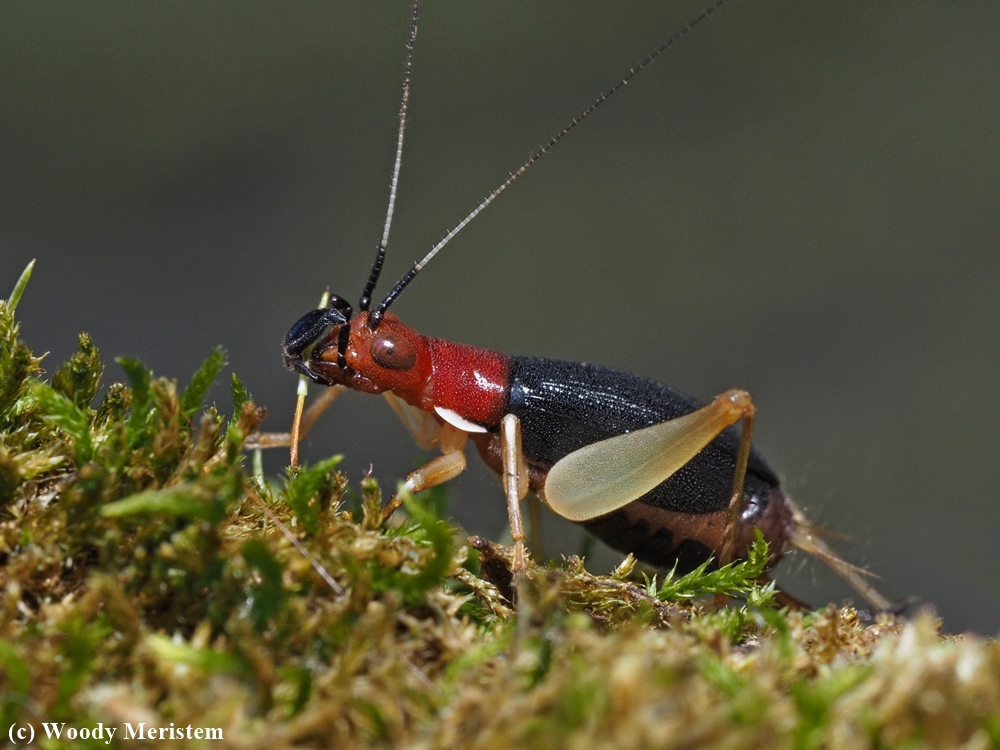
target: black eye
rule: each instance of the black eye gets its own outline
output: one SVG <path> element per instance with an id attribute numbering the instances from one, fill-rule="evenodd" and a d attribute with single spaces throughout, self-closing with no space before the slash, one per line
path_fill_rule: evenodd
<path id="1" fill-rule="evenodd" d="M 370 356 L 375 363 L 384 368 L 397 371 L 405 371 L 411 369 L 416 364 L 416 352 L 408 340 L 400 336 L 383 335 L 376 338 L 370 346 Z"/>

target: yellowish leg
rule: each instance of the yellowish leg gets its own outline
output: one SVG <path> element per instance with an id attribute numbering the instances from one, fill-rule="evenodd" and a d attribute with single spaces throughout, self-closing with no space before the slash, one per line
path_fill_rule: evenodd
<path id="1" fill-rule="evenodd" d="M 521 427 L 516 415 L 508 414 L 501 421 L 501 450 L 503 465 L 503 484 L 507 499 L 510 528 L 514 547 L 514 573 L 515 589 L 523 579 L 526 570 L 525 535 L 520 503 L 528 491 L 528 471 L 522 453 Z"/>
<path id="2" fill-rule="evenodd" d="M 323 404 L 311 421 L 303 426 L 303 410 L 308 388 L 308 382 L 305 376 L 300 374 L 298 381 L 296 406 L 289 440 L 290 444 L 290 464 L 293 468 L 298 465 L 299 449 L 300 440 L 304 438 L 317 418 L 327 409 L 340 392 L 330 395 L 328 390 L 317 399 L 317 403 L 323 402 Z M 319 308 L 326 308 L 330 299 L 330 291 L 328 287 L 321 296 Z M 342 392 L 343 387 L 337 387 Z"/>
<path id="3" fill-rule="evenodd" d="M 441 426 L 440 437 L 441 455 L 419 468 L 408 474 L 403 486 L 403 491 L 396 493 L 383 508 L 381 520 L 383 524 L 403 503 L 402 495 L 407 491 L 415 493 L 437 486 L 451 480 L 464 471 L 466 464 L 464 449 L 468 437 L 467 433 L 449 424 Z"/>
<path id="4" fill-rule="evenodd" d="M 742 506 L 743 490 L 751 447 L 755 409 L 749 393 L 741 391 L 743 397 L 739 399 L 743 409 L 741 437 L 734 474 L 731 496 L 728 507 L 728 518 L 719 561 L 721 566 L 733 562 L 736 556 L 735 544 L 739 518 Z"/>
<path id="5" fill-rule="evenodd" d="M 243 447 L 250 449 L 263 448 L 291 447 L 294 439 L 295 448 L 292 465 L 297 465 L 298 453 L 298 443 L 306 438 L 315 423 L 319 418 L 346 389 L 346 387 L 338 385 L 324 389 L 309 407 L 302 411 L 297 403 L 296 414 L 291 433 L 262 433 L 250 435 Z"/>
<path id="6" fill-rule="evenodd" d="M 383 395 L 390 406 L 412 437 L 419 448 L 423 450 L 429 450 L 440 443 L 441 437 L 441 427 L 431 414 L 412 406 L 387 390 Z"/>
<path id="7" fill-rule="evenodd" d="M 291 435 L 290 458 L 290 466 L 298 466 L 299 442 L 307 436 L 318 419 L 346 389 L 346 386 L 337 385 L 326 388 L 304 413 L 302 413 L 301 405 L 304 401 L 304 388 L 297 407 Z"/>
<path id="8" fill-rule="evenodd" d="M 793 514 L 794 524 L 788 536 L 794 545 L 821 558 L 878 611 L 888 611 L 892 604 L 863 578 L 869 572 L 843 561 L 814 533 L 814 529 L 801 512 L 791 501 L 785 499 Z M 720 558 L 720 565 L 730 564 L 736 557 L 736 532 L 742 507 L 743 489 L 751 447 L 755 409 L 748 393 L 740 392 L 746 397 L 738 399 L 743 408 L 741 441 L 739 446 L 731 496 L 728 509 L 728 518 Z M 804 610 L 811 608 L 780 589 L 776 600 L 783 606 Z"/>
<path id="9" fill-rule="evenodd" d="M 325 388 L 321 393 L 305 411 L 303 415 L 300 431 L 300 439 L 305 439 L 322 414 L 326 411 L 339 396 L 347 390 L 346 386 L 336 385 Z"/>
<path id="10" fill-rule="evenodd" d="M 290 466 L 295 467 L 298 465 L 300 439 L 302 438 L 301 427 L 304 407 L 308 389 L 307 382 L 304 376 L 300 375 L 298 382 L 296 405 L 291 429 L 290 440 Z"/>

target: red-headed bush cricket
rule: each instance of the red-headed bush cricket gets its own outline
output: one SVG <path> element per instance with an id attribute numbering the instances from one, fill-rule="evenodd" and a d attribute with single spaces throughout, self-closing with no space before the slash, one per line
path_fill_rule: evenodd
<path id="1" fill-rule="evenodd" d="M 383 267 L 396 198 L 408 104 L 418 6 L 414 3 L 400 115 L 397 151 L 384 230 L 356 313 L 348 300 L 334 294 L 292 326 L 284 342 L 285 364 L 305 377 L 330 388 L 302 419 L 305 390 L 302 386 L 290 443 L 295 464 L 299 438 L 344 388 L 385 395 L 421 446 L 439 445 L 442 455 L 407 476 L 406 489 L 415 492 L 449 481 L 465 469 L 464 446 L 470 437 L 487 465 L 503 477 L 515 550 L 515 572 L 524 571 L 524 533 L 518 504 L 529 489 L 558 514 L 579 523 L 606 543 L 652 565 L 686 571 L 713 557 L 723 564 L 745 557 L 758 528 L 769 542 L 774 563 L 791 545 L 820 556 L 877 609 L 886 609 L 889 603 L 864 580 L 861 572 L 831 551 L 780 487 L 778 477 L 751 445 L 754 407 L 748 392 L 729 390 L 706 405 L 656 382 L 600 366 L 504 354 L 421 335 L 387 310 L 413 279 L 453 237 L 560 140 L 634 76 L 725 3 L 719 0 L 649 55 L 515 171 L 403 276 L 377 305 L 372 298 Z M 384 509 L 386 520 L 402 500 L 395 496 Z"/>

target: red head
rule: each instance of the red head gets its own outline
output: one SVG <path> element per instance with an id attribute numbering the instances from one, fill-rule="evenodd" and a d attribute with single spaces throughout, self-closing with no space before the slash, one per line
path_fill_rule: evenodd
<path id="1" fill-rule="evenodd" d="M 351 306 L 341 298 L 332 296 L 329 308 L 314 310 L 306 314 L 294 325 L 285 338 L 283 352 L 286 366 L 301 373 L 323 386 L 342 385 L 366 393 L 380 393 L 387 390 L 415 391 L 428 381 L 431 371 L 431 357 L 427 342 L 424 337 L 404 324 L 393 313 L 386 314 L 374 328 L 369 319 L 372 314 L 366 311 L 353 318 Z"/>

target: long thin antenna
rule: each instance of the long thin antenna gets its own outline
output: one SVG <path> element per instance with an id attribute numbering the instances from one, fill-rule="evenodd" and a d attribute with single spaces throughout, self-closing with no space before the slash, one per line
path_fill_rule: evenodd
<path id="1" fill-rule="evenodd" d="M 717 0 L 676 33 L 652 51 L 617 83 L 605 92 L 539 149 L 530 155 L 526 161 L 472 210 L 468 215 L 451 230 L 419 261 L 405 274 L 370 316 L 368 321 L 369 327 L 373 330 L 378 326 L 386 311 L 404 289 L 439 251 L 452 240 L 455 236 L 508 187 L 579 124 L 641 71 L 722 6 L 729 0 Z"/>
<path id="2" fill-rule="evenodd" d="M 377 254 L 367 283 L 359 303 L 360 311 L 366 311 L 370 308 L 371 298 L 383 267 L 394 212 L 403 151 L 404 136 L 408 109 L 414 49 L 415 45 L 419 7 L 419 0 L 414 0 L 412 10 L 410 30 L 407 46 L 407 52 L 403 88 L 400 107 L 396 156 L 390 186 L 390 193 L 383 233 L 377 248 Z"/>

